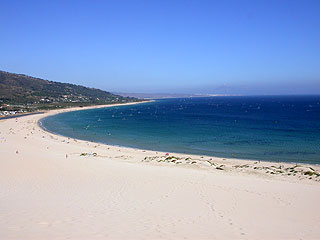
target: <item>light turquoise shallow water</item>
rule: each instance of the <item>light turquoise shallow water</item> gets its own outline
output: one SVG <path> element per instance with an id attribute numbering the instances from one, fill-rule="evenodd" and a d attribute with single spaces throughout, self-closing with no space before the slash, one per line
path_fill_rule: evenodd
<path id="1" fill-rule="evenodd" d="M 157 100 L 156 102 L 108 108 L 70 112 L 48 117 L 42 120 L 42 125 L 48 130 L 65 136 L 116 145 L 169 152 L 184 152 L 194 154 L 261 160 L 291 162 L 299 162 L 320 164 L 320 96 L 268 96 L 266 97 L 219 97 Z"/>

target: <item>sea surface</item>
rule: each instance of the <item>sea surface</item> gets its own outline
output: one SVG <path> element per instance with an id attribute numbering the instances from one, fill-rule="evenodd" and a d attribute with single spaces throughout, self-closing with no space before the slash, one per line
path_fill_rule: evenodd
<path id="1" fill-rule="evenodd" d="M 221 157 L 271 161 L 309 163 L 320 164 L 320 96 L 272 96 L 246 97 L 219 97 L 168 99 L 157 100 L 154 102 L 98 109 L 94 109 L 69 112 L 47 117 L 41 121 L 44 128 L 64 136 L 103 143 L 143 149 L 204 155 Z"/>

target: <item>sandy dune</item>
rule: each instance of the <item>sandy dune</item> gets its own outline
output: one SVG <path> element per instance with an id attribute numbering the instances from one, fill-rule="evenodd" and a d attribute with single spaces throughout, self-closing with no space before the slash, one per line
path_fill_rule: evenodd
<path id="1" fill-rule="evenodd" d="M 190 163 L 187 155 L 175 154 L 177 161 L 156 161 L 167 158 L 164 153 L 117 147 L 71 139 L 46 132 L 37 125 L 37 121 L 44 116 L 58 112 L 52 111 L 44 114 L 27 116 L 16 119 L 0 120 L 0 239 L 180 239 L 320 239 L 320 183 L 318 177 L 301 174 L 287 175 L 288 170 L 281 174 L 267 174 L 274 163 L 261 163 L 250 161 L 228 160 L 196 156 L 191 156 L 196 162 Z M 223 171 L 211 166 L 210 161 L 214 161 L 216 166 L 222 166 Z M 291 168 L 289 164 L 279 165 L 280 169 Z M 319 170 L 318 166 L 313 166 L 315 171 Z M 298 167 L 306 169 L 311 166 Z"/>

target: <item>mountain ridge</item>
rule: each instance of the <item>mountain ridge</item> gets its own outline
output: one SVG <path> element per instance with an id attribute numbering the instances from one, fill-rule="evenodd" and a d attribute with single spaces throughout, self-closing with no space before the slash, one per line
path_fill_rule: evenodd
<path id="1" fill-rule="evenodd" d="M 23 74 L 12 73 L 0 70 L 0 105 L 16 105 L 33 106 L 44 109 L 45 108 L 57 108 L 81 105 L 88 105 L 132 102 L 139 101 L 139 99 L 131 97 L 125 97 L 102 90 L 69 83 L 64 83 L 47 80 Z"/>

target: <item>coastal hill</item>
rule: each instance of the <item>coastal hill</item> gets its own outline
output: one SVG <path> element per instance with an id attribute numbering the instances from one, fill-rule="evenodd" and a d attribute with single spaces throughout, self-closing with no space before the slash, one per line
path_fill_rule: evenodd
<path id="1" fill-rule="evenodd" d="M 23 108 L 28 111 L 33 110 L 36 108 L 41 109 L 59 108 L 71 106 L 90 105 L 115 103 L 119 103 L 139 101 L 139 99 L 131 97 L 125 97 L 107 92 L 99 89 L 91 88 L 73 84 L 50 81 L 21 74 L 9 73 L 10 72 L 0 71 L 0 107 L 2 104 L 2 110 L 10 105 L 20 109 Z"/>

